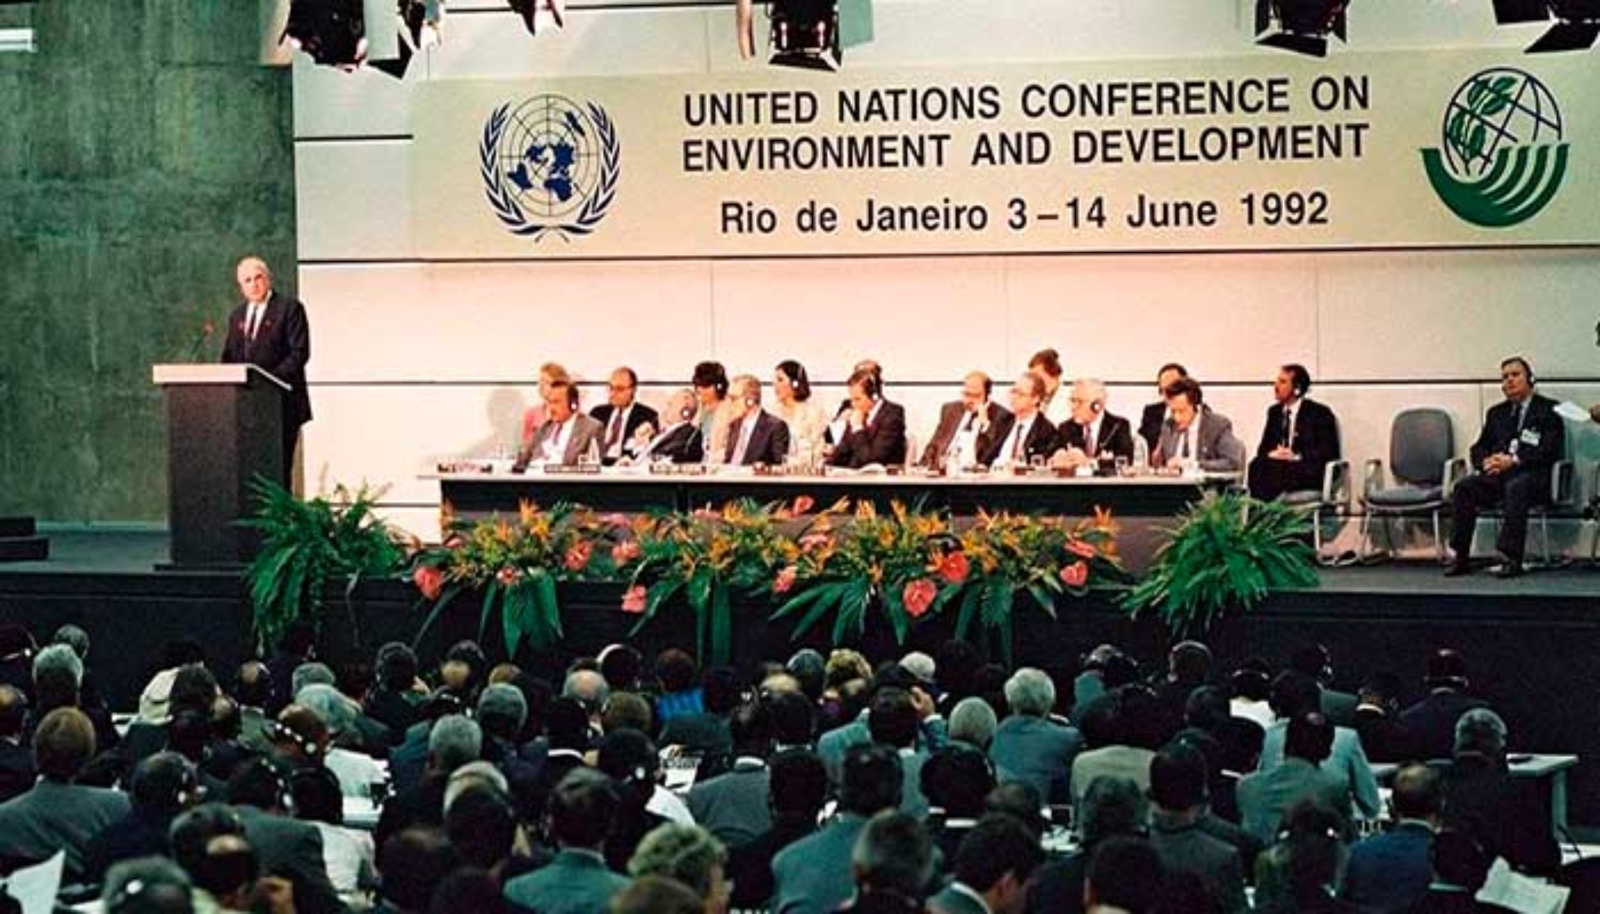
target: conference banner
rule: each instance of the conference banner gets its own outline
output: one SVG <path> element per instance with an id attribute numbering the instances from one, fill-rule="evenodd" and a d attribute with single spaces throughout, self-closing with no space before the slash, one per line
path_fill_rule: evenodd
<path id="1" fill-rule="evenodd" d="M 414 240 L 424 258 L 588 258 L 821 256 L 1043 252 L 1231 251 L 1586 244 L 1600 243 L 1600 97 L 1595 56 L 1473 51 L 1338 53 L 1324 60 L 1265 53 L 1236 59 L 1134 60 L 822 73 L 779 68 L 733 73 L 601 78 L 433 81 L 420 87 L 414 111 L 411 173 Z"/>

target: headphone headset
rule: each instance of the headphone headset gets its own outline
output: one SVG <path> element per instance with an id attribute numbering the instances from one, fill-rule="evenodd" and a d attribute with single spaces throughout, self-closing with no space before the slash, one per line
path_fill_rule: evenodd
<path id="1" fill-rule="evenodd" d="M 579 404 L 579 391 L 575 385 L 569 384 L 567 390 L 568 390 L 567 401 L 569 408 L 576 409 Z"/>
<path id="2" fill-rule="evenodd" d="M 1090 409 L 1092 413 L 1097 414 L 1101 413 L 1105 407 L 1100 401 L 1096 400 L 1090 402 Z"/>
<path id="3" fill-rule="evenodd" d="M 689 421 L 695 415 L 696 409 L 692 403 L 682 407 L 679 412 L 680 419 L 683 421 Z"/>
<path id="4" fill-rule="evenodd" d="M 292 743 L 308 758 L 315 760 L 320 758 L 320 751 L 318 746 L 311 740 L 282 723 L 278 722 L 273 725 L 272 740 Z"/>
<path id="5" fill-rule="evenodd" d="M 861 389 L 864 395 L 873 400 L 877 400 L 881 393 L 879 380 L 872 373 L 863 373 L 858 382 L 857 382 Z"/>

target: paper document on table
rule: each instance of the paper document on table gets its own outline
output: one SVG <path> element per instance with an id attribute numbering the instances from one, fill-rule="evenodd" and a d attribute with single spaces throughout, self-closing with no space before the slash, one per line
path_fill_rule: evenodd
<path id="1" fill-rule="evenodd" d="M 1562 914 L 1571 889 L 1540 881 L 1514 872 L 1504 860 L 1497 858 L 1490 870 L 1484 886 L 1475 896 L 1478 901 L 1496 904 L 1523 914 Z"/>
<path id="2" fill-rule="evenodd" d="M 64 852 L 58 852 L 50 858 L 41 863 L 18 870 L 0 883 L 9 895 L 18 901 L 24 914 L 51 914 L 62 881 L 64 869 Z"/>

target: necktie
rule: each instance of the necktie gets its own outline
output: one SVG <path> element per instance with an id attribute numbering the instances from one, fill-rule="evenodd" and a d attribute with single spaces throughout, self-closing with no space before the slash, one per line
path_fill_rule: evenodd
<path id="1" fill-rule="evenodd" d="M 743 465 L 750 437 L 753 433 L 754 421 L 741 422 L 741 427 L 734 452 L 730 461 L 732 465 Z"/>
<path id="2" fill-rule="evenodd" d="M 615 407 L 608 427 L 605 444 L 605 448 L 608 454 L 615 448 L 620 440 L 623 422 L 623 409 Z"/>
<path id="3" fill-rule="evenodd" d="M 1031 422 L 1025 424 L 1019 425 L 1016 431 L 1011 452 L 1011 457 L 1014 463 L 1023 452 L 1025 439 L 1031 423 Z"/>
<path id="4" fill-rule="evenodd" d="M 976 413 L 969 413 L 963 428 L 963 431 L 971 431 L 974 429 L 977 417 Z"/>
<path id="5" fill-rule="evenodd" d="M 250 341 L 254 341 L 257 335 L 259 329 L 264 308 L 263 306 L 251 305 L 247 331 L 247 335 Z"/>
<path id="6" fill-rule="evenodd" d="M 1282 442 L 1285 447 L 1292 447 L 1293 441 L 1293 410 L 1287 406 L 1283 408 L 1282 417 Z"/>
<path id="7" fill-rule="evenodd" d="M 1180 457 L 1187 458 L 1190 456 L 1190 436 L 1192 425 L 1190 429 L 1183 429 L 1181 443 Z"/>

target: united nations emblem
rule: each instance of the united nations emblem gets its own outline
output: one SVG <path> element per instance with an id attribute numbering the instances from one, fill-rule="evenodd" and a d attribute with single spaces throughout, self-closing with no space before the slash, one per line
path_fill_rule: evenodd
<path id="1" fill-rule="evenodd" d="M 614 124 L 598 104 L 580 105 L 562 96 L 545 94 L 497 107 L 486 121 L 480 143 L 480 168 L 488 203 L 498 219 L 514 234 L 539 240 L 553 232 L 565 238 L 593 233 L 614 200 L 620 173 L 620 148 Z"/>
<path id="2" fill-rule="evenodd" d="M 1474 75 L 1460 86 L 1444 112 L 1441 147 L 1421 150 L 1427 176 L 1437 194 L 1451 211 L 1467 222 L 1489 228 L 1506 228 L 1532 218 L 1550 202 L 1560 188 L 1568 163 L 1569 145 L 1563 141 L 1562 116 L 1552 92 L 1533 75 L 1514 68 L 1493 68 Z"/>

